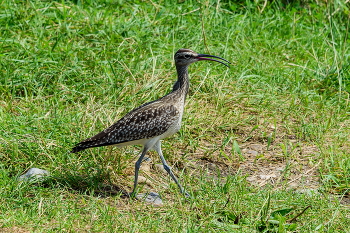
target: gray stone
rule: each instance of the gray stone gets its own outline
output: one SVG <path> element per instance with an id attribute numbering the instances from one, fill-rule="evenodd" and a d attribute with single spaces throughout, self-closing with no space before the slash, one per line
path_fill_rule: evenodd
<path id="1" fill-rule="evenodd" d="M 161 205 L 163 204 L 162 199 L 161 199 L 159 194 L 154 192 L 150 192 L 150 193 L 143 194 L 139 194 L 135 197 L 137 197 L 137 199 L 156 205 Z"/>
<path id="2" fill-rule="evenodd" d="M 21 175 L 18 179 L 20 181 L 35 181 L 42 180 L 45 176 L 49 176 L 49 172 L 45 170 L 37 168 L 30 168 L 25 174 Z"/>

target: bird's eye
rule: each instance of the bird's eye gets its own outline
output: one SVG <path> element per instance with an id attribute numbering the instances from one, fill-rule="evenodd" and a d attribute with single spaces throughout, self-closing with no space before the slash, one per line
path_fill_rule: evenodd
<path id="1" fill-rule="evenodd" d="M 185 59 L 189 59 L 190 57 L 190 55 L 189 54 L 185 54 L 184 57 Z"/>

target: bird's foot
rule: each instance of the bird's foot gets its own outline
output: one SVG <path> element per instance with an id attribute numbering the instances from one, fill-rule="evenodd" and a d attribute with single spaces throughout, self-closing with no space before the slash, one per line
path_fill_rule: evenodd
<path id="1" fill-rule="evenodd" d="M 189 192 L 184 191 L 183 194 L 184 195 L 186 199 L 189 199 L 193 197 L 188 193 Z"/>
<path id="2" fill-rule="evenodd" d="M 137 195 L 137 193 L 135 192 L 130 192 L 132 193 L 128 193 L 128 197 L 131 199 L 135 199 Z"/>

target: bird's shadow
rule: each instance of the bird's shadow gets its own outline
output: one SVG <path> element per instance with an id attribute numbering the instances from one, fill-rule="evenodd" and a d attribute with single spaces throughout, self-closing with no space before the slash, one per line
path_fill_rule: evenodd
<path id="1" fill-rule="evenodd" d="M 110 181 L 109 172 L 98 170 L 92 173 L 90 172 L 83 172 L 79 173 L 70 171 L 64 171 L 57 175 L 52 175 L 47 177 L 38 183 L 36 184 L 43 187 L 48 188 L 55 188 L 64 189 L 76 193 L 95 196 L 102 198 L 113 196 L 118 196 L 122 198 L 128 198 L 129 196 L 128 192 L 120 187 L 114 184 Z"/>

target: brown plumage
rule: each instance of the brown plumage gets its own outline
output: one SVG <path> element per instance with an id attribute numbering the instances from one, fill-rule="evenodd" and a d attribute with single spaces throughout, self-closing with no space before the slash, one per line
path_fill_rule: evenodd
<path id="1" fill-rule="evenodd" d="M 78 152 L 87 148 L 127 143 L 143 139 L 146 139 L 161 135 L 166 132 L 174 121 L 178 118 L 180 113 L 174 105 L 166 105 L 160 101 L 155 103 L 154 103 L 134 109 L 114 124 L 98 134 L 79 143 L 72 150 L 73 153 Z"/>
<path id="2" fill-rule="evenodd" d="M 134 109 L 128 113 L 118 121 L 103 131 L 77 144 L 71 151 L 73 153 L 92 147 L 97 147 L 111 145 L 115 145 L 119 147 L 129 145 L 143 145 L 144 147 L 141 155 L 135 165 L 135 173 L 134 188 L 132 194 L 133 196 L 137 190 L 138 172 L 143 159 L 147 151 L 152 148 L 156 150 L 162 161 L 164 168 L 169 174 L 179 187 L 181 192 L 185 193 L 184 189 L 179 183 L 164 159 L 161 148 L 160 140 L 169 136 L 175 133 L 180 129 L 184 106 L 189 87 L 188 67 L 191 63 L 202 60 L 209 60 L 218 62 L 228 66 L 226 63 L 209 58 L 208 57 L 218 58 L 229 63 L 227 60 L 216 56 L 204 54 L 198 54 L 191 50 L 187 49 L 180 49 L 175 54 L 174 59 L 178 75 L 178 79 L 174 85 L 172 92 L 157 100 L 144 104 L 139 107 Z"/>

